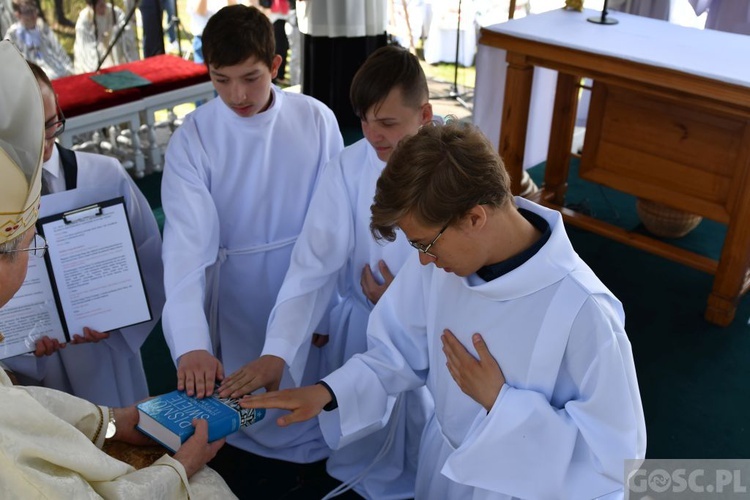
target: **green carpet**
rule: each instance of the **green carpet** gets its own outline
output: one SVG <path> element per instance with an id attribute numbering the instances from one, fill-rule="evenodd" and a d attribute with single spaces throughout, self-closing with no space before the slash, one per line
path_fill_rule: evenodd
<path id="1" fill-rule="evenodd" d="M 706 300 L 711 287 L 712 276 L 581 230 L 568 228 L 575 249 L 623 303 L 627 315 L 626 325 L 633 347 L 648 431 L 648 458 L 750 458 L 750 325 L 750 297 L 741 300 L 735 320 L 727 329 L 712 325 L 703 319 Z M 635 231 L 643 231 L 634 209 L 634 197 L 576 179 L 577 163 L 572 163 L 567 202 L 597 217 Z M 159 394 L 175 388 L 175 371 L 159 325 L 141 348 L 151 394 Z M 726 229 L 724 225 L 704 220 L 691 234 L 674 242 L 693 251 L 715 258 L 720 252 Z M 163 222 L 159 192 L 161 174 L 153 174 L 137 182 L 150 201 L 161 226 Z M 542 183 L 543 165 L 529 171 L 536 183 Z M 360 137 L 352 132 L 347 134 L 347 144 Z"/>
<path id="2" fill-rule="evenodd" d="M 176 371 L 168 348 L 164 339 L 161 321 L 159 321 L 150 335 L 141 347 L 141 353 L 150 393 L 152 396 L 176 390 Z M 162 174 L 159 172 L 148 175 L 142 179 L 137 179 L 136 183 L 144 195 L 149 201 L 160 229 L 163 231 L 164 221 L 164 214 L 161 204 L 161 195 L 160 190 Z"/>

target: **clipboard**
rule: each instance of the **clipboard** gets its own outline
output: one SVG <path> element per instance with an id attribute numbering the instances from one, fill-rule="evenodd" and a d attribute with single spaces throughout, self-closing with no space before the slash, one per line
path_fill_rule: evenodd
<path id="1" fill-rule="evenodd" d="M 63 213 L 62 218 L 65 224 L 69 224 L 74 223 L 86 218 L 102 215 L 102 206 L 99 204 L 93 204 Z"/>
<path id="2" fill-rule="evenodd" d="M 0 332 L 8 332 L 0 342 L 0 359 L 31 351 L 39 337 L 46 335 L 67 343 L 71 338 L 71 333 L 80 334 L 85 326 L 103 332 L 124 328 L 149 321 L 153 318 L 123 196 L 41 218 L 37 223 L 37 231 L 47 240 L 48 248 L 42 266 L 41 259 L 31 258 L 27 278 L 18 294 L 0 310 Z"/>

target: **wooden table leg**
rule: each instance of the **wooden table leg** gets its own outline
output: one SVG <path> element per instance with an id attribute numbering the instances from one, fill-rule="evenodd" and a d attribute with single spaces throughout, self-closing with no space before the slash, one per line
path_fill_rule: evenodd
<path id="1" fill-rule="evenodd" d="M 511 190 L 514 195 L 521 193 L 521 183 L 527 131 L 534 69 L 524 56 L 508 52 L 507 57 L 508 67 L 506 76 L 505 89 L 499 146 L 499 152 L 511 177 Z"/>
<path id="2" fill-rule="evenodd" d="M 548 153 L 545 171 L 544 193 L 545 199 L 557 205 L 563 206 L 567 184 L 572 143 L 575 129 L 580 77 L 564 73 L 558 73 Z M 549 199 L 547 195 L 552 195 Z"/>
<path id="3" fill-rule="evenodd" d="M 727 202 L 730 218 L 726 235 L 705 314 L 706 320 L 722 326 L 727 326 L 733 321 L 740 296 L 747 291 L 750 285 L 748 275 L 750 268 L 750 212 L 750 172 L 746 167 L 750 162 L 750 125 L 746 125 L 742 142 L 745 146 L 737 159 L 738 167 L 745 166 L 743 173 L 735 177 Z"/>
<path id="4" fill-rule="evenodd" d="M 738 208 L 733 214 L 728 229 L 711 292 L 709 296 L 705 316 L 707 321 L 723 326 L 727 326 L 733 321 L 740 296 L 748 289 L 748 271 L 750 267 L 750 226 L 747 222 L 750 218 L 750 197 L 744 194 L 744 199 L 737 199 Z"/>

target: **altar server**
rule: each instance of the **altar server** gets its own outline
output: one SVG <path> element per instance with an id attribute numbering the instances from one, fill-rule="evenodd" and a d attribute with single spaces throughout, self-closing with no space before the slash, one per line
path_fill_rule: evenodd
<path id="1" fill-rule="evenodd" d="M 100 451 L 106 440 L 124 442 L 136 445 L 151 442 L 134 428 L 138 420 L 138 410 L 133 406 L 126 408 L 103 407 L 53 389 L 13 385 L 5 371 L 0 367 L 0 490 L 0 498 L 96 498 L 119 499 L 145 498 L 196 499 L 234 498 L 221 478 L 203 465 L 213 457 L 223 441 L 207 442 L 207 425 L 198 419 L 196 432 L 172 458 L 165 454 L 151 465 L 138 470 Z M 41 256 L 46 248 L 44 241 L 36 238 L 34 226 L 38 216 L 44 127 L 42 100 L 32 74 L 18 51 L 8 42 L 1 41 L 0 49 L 0 109 L 4 110 L 0 118 L 0 211 L 3 215 L 3 229 L 0 233 L 0 308 L 13 297 L 24 281 L 29 259 Z"/>
<path id="2" fill-rule="evenodd" d="M 222 395 L 241 396 L 270 383 L 278 385 L 285 361 L 295 381 L 299 385 L 313 338 L 328 339 L 314 334 L 337 290 L 344 299 L 336 305 L 331 315 L 330 341 L 322 347 L 324 360 L 323 375 L 330 373 L 353 355 L 367 349 L 366 326 L 372 308 L 408 257 L 416 258 L 403 235 L 390 245 L 381 245 L 373 239 L 369 230 L 369 214 L 377 179 L 398 142 L 433 119 L 426 79 L 417 57 L 396 46 L 388 46 L 374 52 L 355 75 L 350 93 L 353 108 L 357 110 L 365 138 L 348 147 L 328 164 L 316 189 L 300 235 L 292 253 L 291 263 L 269 321 L 263 356 L 227 378 L 220 389 Z M 328 473 L 340 480 L 354 483 L 355 491 L 368 498 L 413 498 L 418 444 L 427 414 L 431 409 L 431 398 L 423 389 L 405 394 L 386 428 L 361 442 L 334 452 L 327 462 Z"/>
<path id="3" fill-rule="evenodd" d="M 57 97 L 46 74 L 37 65 L 29 63 L 41 89 L 45 118 L 45 137 L 42 194 L 50 194 L 73 189 L 101 192 L 101 201 L 123 196 L 152 314 L 152 320 L 113 332 L 99 332 L 87 328 L 85 332 L 72 332 L 75 341 L 61 350 L 57 341 L 46 338 L 37 343 L 37 356 L 23 355 L 10 359 L 6 362 L 23 383 L 54 388 L 107 406 L 128 406 L 149 396 L 149 392 L 139 349 L 158 321 L 164 304 L 163 273 L 161 258 L 161 238 L 158 225 L 147 201 L 130 176 L 116 159 L 102 155 L 70 151 L 55 144 L 55 140 L 64 130 L 65 120 L 58 105 Z"/>
<path id="4" fill-rule="evenodd" d="M 645 426 L 630 344 L 624 330 L 624 314 L 620 303 L 576 254 L 567 238 L 560 213 L 510 195 L 508 175 L 495 151 L 481 133 L 468 124 L 452 123 L 442 126 L 426 126 L 395 150 L 378 182 L 370 224 L 375 235 L 393 241 L 399 228 L 419 252 L 419 260 L 408 260 L 371 314 L 368 330 L 368 351 L 349 360 L 344 366 L 323 379 L 326 384 L 243 398 L 243 406 L 285 408 L 293 411 L 279 419 L 280 426 L 300 421 L 338 404 L 338 410 L 320 414 L 327 439 L 349 442 L 379 426 L 390 396 L 425 384 L 435 398 L 435 413 L 427 424 L 420 450 L 415 498 L 564 498 L 575 499 L 623 495 L 624 460 L 645 456 Z"/>
<path id="5" fill-rule="evenodd" d="M 203 50 L 211 79 L 219 97 L 193 111 L 173 134 L 168 147 L 162 186 L 162 200 L 166 218 L 163 255 L 167 300 L 163 316 L 165 336 L 178 369 L 178 387 L 201 398 L 213 393 L 215 382 L 261 355 L 268 318 L 289 265 L 292 248 L 301 230 L 314 187 L 325 164 L 344 147 L 333 112 L 309 96 L 285 92 L 272 85 L 281 60 L 275 53 L 273 29 L 267 17 L 256 8 L 237 5 L 223 8 L 210 18 L 203 33 Z M 320 462 L 330 454 L 315 421 L 290 431 L 276 428 L 273 413 L 260 422 L 229 437 L 223 455 L 236 452 L 245 459 L 226 460 L 241 469 L 238 483 L 252 495 L 265 496 L 248 481 L 248 460 L 263 457 L 301 464 Z M 302 383 L 314 381 L 318 375 L 318 351 L 312 351 Z M 295 384 L 287 372 L 281 382 L 285 388 Z M 294 480 L 285 480 L 284 488 L 294 487 Z M 231 475 L 225 470 L 218 470 L 227 479 Z"/>

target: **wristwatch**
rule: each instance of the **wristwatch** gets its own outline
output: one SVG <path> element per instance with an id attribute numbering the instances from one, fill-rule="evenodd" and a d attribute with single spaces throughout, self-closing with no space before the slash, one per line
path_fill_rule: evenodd
<path id="1" fill-rule="evenodd" d="M 107 427 L 105 435 L 105 439 L 111 439 L 115 435 L 117 430 L 116 426 L 116 422 L 114 413 L 114 409 L 110 407 L 108 410 L 108 420 Z"/>

